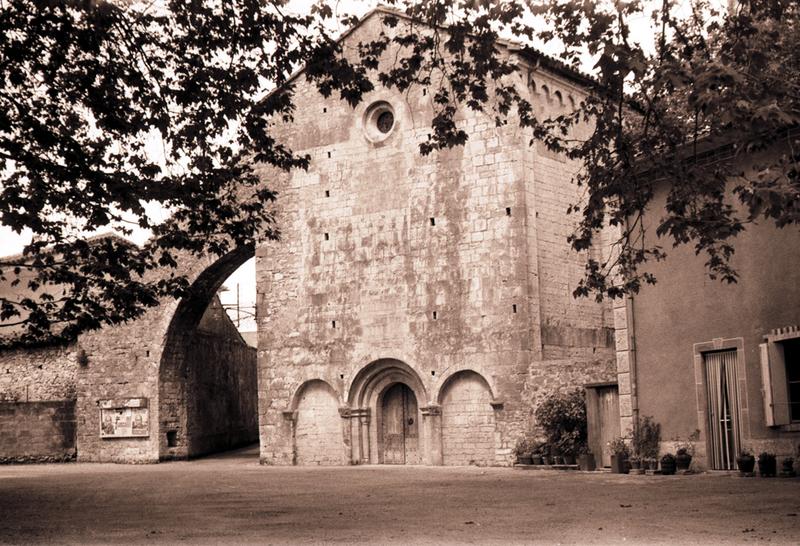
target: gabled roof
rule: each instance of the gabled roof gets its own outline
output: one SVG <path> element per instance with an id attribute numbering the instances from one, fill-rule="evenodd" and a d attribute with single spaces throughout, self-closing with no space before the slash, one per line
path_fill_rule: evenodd
<path id="1" fill-rule="evenodd" d="M 534 48 L 515 41 L 500 38 L 496 41 L 497 45 L 506 48 L 510 51 L 518 54 L 536 67 L 542 67 L 563 77 L 579 85 L 589 88 L 598 86 L 598 82 L 586 74 L 575 69 L 553 57 L 549 56 Z M 359 18 L 358 22 L 343 32 L 337 39 L 337 43 L 341 43 L 370 19 L 378 15 L 392 16 L 409 21 L 415 20 L 403 11 L 382 5 L 378 5 Z M 286 83 L 292 82 L 305 72 L 306 67 L 303 66 L 291 74 Z"/>

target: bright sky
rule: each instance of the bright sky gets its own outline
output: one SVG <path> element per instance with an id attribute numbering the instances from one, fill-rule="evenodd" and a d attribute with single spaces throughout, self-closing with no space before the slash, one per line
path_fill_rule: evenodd
<path id="1" fill-rule="evenodd" d="M 255 262 L 252 258 L 230 276 L 224 285 L 229 290 L 219 293 L 223 304 L 232 305 L 236 303 L 237 284 L 239 292 L 239 304 L 251 312 L 256 301 L 255 278 Z M 21 252 L 24 245 L 30 241 L 30 233 L 16 234 L 10 228 L 0 225 L 0 256 L 11 255 Z M 374 0 L 332 0 L 330 4 L 336 14 L 342 15 L 347 14 L 363 15 L 379 3 Z M 654 43 L 654 34 L 649 17 L 643 16 L 636 20 L 631 21 L 632 39 L 643 45 Z M 291 0 L 287 9 L 298 13 L 306 13 L 316 0 Z M 547 44 L 537 43 L 536 46 L 546 54 L 557 54 L 558 44 L 553 43 Z M 138 230 L 129 238 L 138 244 L 144 243 L 150 234 L 143 230 Z M 247 331 L 255 330 L 255 321 L 246 319 L 240 326 L 240 330 Z M 166 213 L 156 205 L 149 208 L 153 218 L 165 217 Z M 691 0 L 681 0 L 679 7 L 681 13 L 690 13 Z M 727 6 L 727 0 L 715 0 L 711 3 L 720 8 Z M 652 9 L 661 5 L 661 0 L 646 2 Z M 588 73 L 591 69 L 591 63 L 583 68 Z"/>

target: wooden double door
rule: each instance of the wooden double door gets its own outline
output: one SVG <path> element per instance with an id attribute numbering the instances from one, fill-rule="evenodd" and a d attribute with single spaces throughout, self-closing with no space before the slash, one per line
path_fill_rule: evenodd
<path id="1" fill-rule="evenodd" d="M 388 388 L 382 399 L 381 408 L 381 433 L 383 460 L 383 464 L 419 464 L 419 437 L 418 406 L 416 398 L 412 390 L 406 385 L 402 383 L 397 383 Z"/>

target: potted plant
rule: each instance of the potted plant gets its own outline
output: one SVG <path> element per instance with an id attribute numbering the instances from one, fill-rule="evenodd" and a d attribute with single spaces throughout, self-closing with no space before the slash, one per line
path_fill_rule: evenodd
<path id="1" fill-rule="evenodd" d="M 636 419 L 632 435 L 632 442 L 635 454 L 639 456 L 648 471 L 655 472 L 658 467 L 658 458 L 660 450 L 660 425 L 649 416 Z"/>
<path id="2" fill-rule="evenodd" d="M 550 445 L 546 442 L 542 445 L 541 450 L 543 465 L 549 465 L 553 464 L 553 460 L 551 454 L 552 449 Z"/>
<path id="3" fill-rule="evenodd" d="M 574 429 L 570 431 L 562 431 L 562 432 L 558 440 L 558 447 L 563 459 L 563 463 L 569 465 L 575 465 L 575 456 L 580 450 L 584 442 L 582 442 L 582 434 L 580 430 Z"/>
<path id="4" fill-rule="evenodd" d="M 752 476 L 755 465 L 755 458 L 752 453 L 746 450 L 742 450 L 739 454 L 736 459 L 737 465 L 742 476 Z"/>
<path id="5" fill-rule="evenodd" d="M 644 474 L 645 470 L 642 467 L 642 460 L 640 456 L 634 454 L 630 456 L 628 460 L 630 465 L 630 474 Z"/>
<path id="6" fill-rule="evenodd" d="M 782 460 L 780 476 L 785 477 L 794 477 L 795 473 L 793 467 L 794 457 L 787 457 Z"/>
<path id="7" fill-rule="evenodd" d="M 587 443 L 587 430 L 585 396 L 584 390 L 579 388 L 565 393 L 555 393 L 544 399 L 535 410 L 535 417 L 538 425 L 542 427 L 545 436 L 551 448 L 551 454 L 557 454 L 558 461 L 554 464 L 574 464 L 576 454 L 580 452 L 581 447 Z"/>
<path id="8" fill-rule="evenodd" d="M 523 464 L 528 465 L 532 464 L 531 455 L 533 444 L 531 439 L 527 437 L 523 437 L 518 439 L 514 449 L 517 464 Z"/>
<path id="9" fill-rule="evenodd" d="M 665 475 L 671 475 L 675 473 L 676 469 L 676 461 L 675 456 L 670 453 L 666 453 L 660 460 L 661 466 L 661 473 Z"/>
<path id="10" fill-rule="evenodd" d="M 688 472 L 695 452 L 695 443 L 699 438 L 700 431 L 697 428 L 688 438 L 686 441 L 682 441 L 680 437 L 676 437 L 674 441 L 676 449 L 676 470 L 682 472 Z"/>
<path id="11" fill-rule="evenodd" d="M 582 446 L 579 455 L 578 459 L 579 469 L 583 471 L 592 471 L 596 470 L 596 462 L 593 453 L 589 450 L 587 446 Z"/>
<path id="12" fill-rule="evenodd" d="M 611 469 L 612 473 L 628 473 L 627 460 L 629 456 L 629 448 L 624 438 L 620 437 L 608 442 L 608 450 L 611 456 Z"/>
<path id="13" fill-rule="evenodd" d="M 534 445 L 533 449 L 531 454 L 532 464 L 536 465 L 540 465 L 544 464 L 543 456 L 546 447 L 546 443 L 541 441 L 537 441 Z"/>
<path id="14" fill-rule="evenodd" d="M 763 477 L 776 476 L 776 459 L 775 454 L 766 451 L 759 454 L 758 459 L 758 463 L 759 475 Z"/>

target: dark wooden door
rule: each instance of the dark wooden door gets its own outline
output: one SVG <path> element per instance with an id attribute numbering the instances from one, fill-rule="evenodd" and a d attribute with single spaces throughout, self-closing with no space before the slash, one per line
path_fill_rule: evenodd
<path id="1" fill-rule="evenodd" d="M 620 426 L 618 389 L 616 385 L 587 388 L 587 417 L 588 439 L 589 446 L 599 466 L 610 466 L 610 455 L 607 449 L 608 442 L 621 435 Z"/>
<path id="2" fill-rule="evenodd" d="M 402 383 L 398 383 L 389 388 L 384 395 L 382 403 L 382 428 L 383 462 L 387 464 L 415 464 L 419 462 L 418 445 L 418 415 L 416 397 L 409 387 Z"/>

